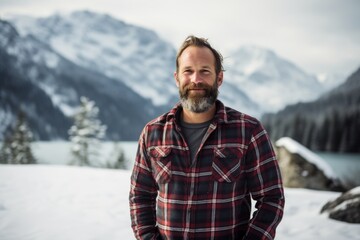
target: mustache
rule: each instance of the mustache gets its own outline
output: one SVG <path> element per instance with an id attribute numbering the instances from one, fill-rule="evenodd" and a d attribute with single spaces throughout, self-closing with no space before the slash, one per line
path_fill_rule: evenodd
<path id="1" fill-rule="evenodd" d="M 184 87 L 184 89 L 187 93 L 189 90 L 198 89 L 204 89 L 208 91 L 209 90 L 211 90 L 211 86 L 208 85 L 204 83 L 199 82 L 201 83 L 190 83 Z"/>

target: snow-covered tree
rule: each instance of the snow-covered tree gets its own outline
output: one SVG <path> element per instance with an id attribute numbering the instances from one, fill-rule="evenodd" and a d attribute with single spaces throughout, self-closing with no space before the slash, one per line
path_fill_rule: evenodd
<path id="1" fill-rule="evenodd" d="M 78 110 L 74 116 L 74 124 L 69 130 L 69 138 L 72 143 L 71 151 L 73 158 L 70 164 L 74 165 L 85 166 L 97 166 L 99 162 L 100 140 L 105 136 L 106 126 L 102 124 L 98 118 L 99 108 L 95 106 L 95 102 L 90 100 L 85 97 L 80 97 L 80 106 Z"/>
<path id="2" fill-rule="evenodd" d="M 31 146 L 32 134 L 26 122 L 25 112 L 20 111 L 18 115 L 16 123 L 14 128 L 10 131 L 10 135 L 6 136 L 3 142 L 0 153 L 0 163 L 9 164 L 35 164 L 36 160 L 32 153 Z"/>
<path id="3" fill-rule="evenodd" d="M 106 163 L 105 167 L 107 168 L 118 169 L 127 169 L 125 155 L 125 153 L 120 144 L 121 143 L 114 142 L 114 145 L 112 153 L 111 153 L 109 158 Z"/>

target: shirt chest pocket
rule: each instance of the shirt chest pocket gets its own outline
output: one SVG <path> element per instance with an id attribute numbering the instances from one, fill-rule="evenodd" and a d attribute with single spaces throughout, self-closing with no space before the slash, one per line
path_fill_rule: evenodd
<path id="1" fill-rule="evenodd" d="M 159 146 L 160 147 L 154 147 L 148 150 L 148 154 L 150 157 L 152 168 L 153 174 L 156 181 L 156 182 L 160 184 L 169 182 L 171 178 L 171 159 L 170 155 L 171 151 L 171 148 L 167 147 L 163 147 Z"/>
<path id="2" fill-rule="evenodd" d="M 214 156 L 212 166 L 212 175 L 215 180 L 219 182 L 228 182 L 228 183 L 236 181 L 239 177 L 241 172 L 241 164 L 243 153 L 241 149 L 237 148 L 214 148 Z"/>

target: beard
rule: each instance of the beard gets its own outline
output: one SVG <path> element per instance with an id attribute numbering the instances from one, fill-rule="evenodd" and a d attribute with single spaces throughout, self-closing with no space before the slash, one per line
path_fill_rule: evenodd
<path id="1" fill-rule="evenodd" d="M 204 83 L 197 83 L 199 84 L 191 83 L 187 85 L 185 85 L 182 89 L 180 86 L 179 90 L 180 100 L 183 108 L 196 113 L 201 113 L 205 112 L 211 108 L 217 99 L 218 93 L 218 85 L 216 80 L 213 85 L 208 85 Z M 193 93 L 192 94 L 191 89 L 201 89 L 205 90 L 200 93 Z"/>

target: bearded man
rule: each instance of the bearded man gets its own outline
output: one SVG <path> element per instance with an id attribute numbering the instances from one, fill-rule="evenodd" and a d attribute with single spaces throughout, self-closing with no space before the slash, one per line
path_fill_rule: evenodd
<path id="1" fill-rule="evenodd" d="M 138 149 L 132 174 L 129 199 L 132 226 L 136 239 L 247 239 L 251 240 L 262 239 L 274 239 L 275 231 L 283 216 L 284 195 L 281 176 L 276 157 L 267 133 L 259 121 L 250 116 L 225 106 L 221 101 L 217 100 L 219 88 L 223 82 L 224 74 L 221 54 L 213 48 L 206 39 L 189 36 L 179 49 L 176 60 L 175 82 L 179 90 L 180 102 L 171 110 L 146 124 L 139 139 Z M 251 216 L 253 200 L 255 204 L 255 210 Z"/>

